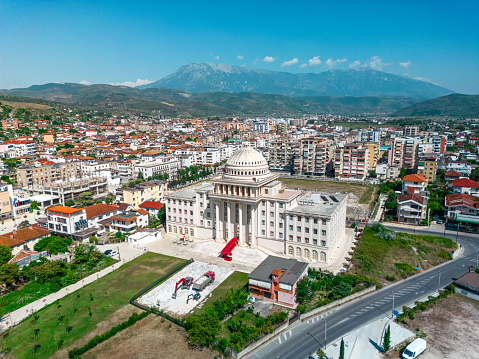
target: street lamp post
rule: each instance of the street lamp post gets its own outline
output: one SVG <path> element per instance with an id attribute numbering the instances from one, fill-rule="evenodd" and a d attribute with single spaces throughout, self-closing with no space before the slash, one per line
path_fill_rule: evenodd
<path id="1" fill-rule="evenodd" d="M 394 302 L 395 298 L 394 295 L 394 291 L 390 290 L 390 291 L 392 294 L 392 320 L 394 317 L 394 306 L 395 308 Z"/>
<path id="2" fill-rule="evenodd" d="M 458 241 L 458 234 L 459 226 L 459 222 L 457 222 L 457 227 L 456 240 L 456 244 Z M 457 218 L 456 219 L 457 221 Z"/>
<path id="3" fill-rule="evenodd" d="M 479 268 L 479 251 L 477 248 L 476 251 L 477 254 L 476 259 L 476 268 Z"/>
<path id="4" fill-rule="evenodd" d="M 324 321 L 325 325 L 325 348 L 324 346 L 325 350 L 327 346 L 327 321 L 323 318 L 322 317 L 322 321 Z"/>

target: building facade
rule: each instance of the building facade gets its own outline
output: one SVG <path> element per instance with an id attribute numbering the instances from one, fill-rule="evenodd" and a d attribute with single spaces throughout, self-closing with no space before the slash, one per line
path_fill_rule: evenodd
<path id="1" fill-rule="evenodd" d="M 339 243 L 345 237 L 346 195 L 314 194 L 297 190 L 283 189 L 281 182 L 277 181 L 278 175 L 270 172 L 267 162 L 261 154 L 252 148 L 245 148 L 234 153 L 226 164 L 224 173 L 213 178 L 210 183 L 200 184 L 166 194 L 167 233 L 214 239 L 219 242 L 224 242 L 234 237 L 239 238 L 239 245 L 254 248 L 261 246 L 276 252 L 311 261 L 328 263 Z"/>
<path id="2" fill-rule="evenodd" d="M 369 149 L 357 144 L 347 144 L 343 146 L 336 148 L 334 160 L 335 176 L 341 178 L 350 178 L 364 180 L 368 174 L 369 166 L 369 160 L 370 154 Z"/>

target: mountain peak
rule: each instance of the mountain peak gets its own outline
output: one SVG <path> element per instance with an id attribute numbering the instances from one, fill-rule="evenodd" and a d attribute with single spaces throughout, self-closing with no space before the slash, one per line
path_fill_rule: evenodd
<path id="1" fill-rule="evenodd" d="M 235 66 L 225 64 L 203 63 L 192 63 L 181 67 L 173 73 L 160 80 L 141 87 L 141 89 L 162 87 L 180 90 L 191 93 L 224 92 L 236 93 L 251 92 L 292 96 L 369 96 L 408 97 L 422 99 L 428 99 L 450 94 L 454 92 L 436 85 L 364 67 L 346 70 L 334 69 L 319 73 L 299 73 L 279 72 Z"/>

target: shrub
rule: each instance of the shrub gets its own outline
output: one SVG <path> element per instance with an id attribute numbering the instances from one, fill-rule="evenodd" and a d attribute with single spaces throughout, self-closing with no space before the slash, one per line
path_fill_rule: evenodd
<path id="1" fill-rule="evenodd" d="M 415 319 L 414 314 L 411 310 L 408 314 L 408 316 L 410 320 L 414 320 Z"/>
<path id="2" fill-rule="evenodd" d="M 395 263 L 395 266 L 400 270 L 406 272 L 407 275 L 412 275 L 414 271 L 414 267 L 406 263 Z"/>
<path id="3" fill-rule="evenodd" d="M 396 280 L 396 277 L 395 277 L 391 275 L 386 275 L 385 279 L 388 281 L 392 282 Z"/>

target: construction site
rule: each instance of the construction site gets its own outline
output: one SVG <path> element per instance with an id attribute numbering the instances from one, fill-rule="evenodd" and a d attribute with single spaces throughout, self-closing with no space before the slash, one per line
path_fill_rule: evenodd
<path id="1" fill-rule="evenodd" d="M 206 299 L 210 296 L 211 292 L 216 288 L 232 274 L 233 270 L 213 264 L 209 264 L 202 262 L 193 262 L 138 299 L 141 304 L 161 310 L 175 316 L 181 317 L 193 310 L 197 306 L 201 307 Z"/>

